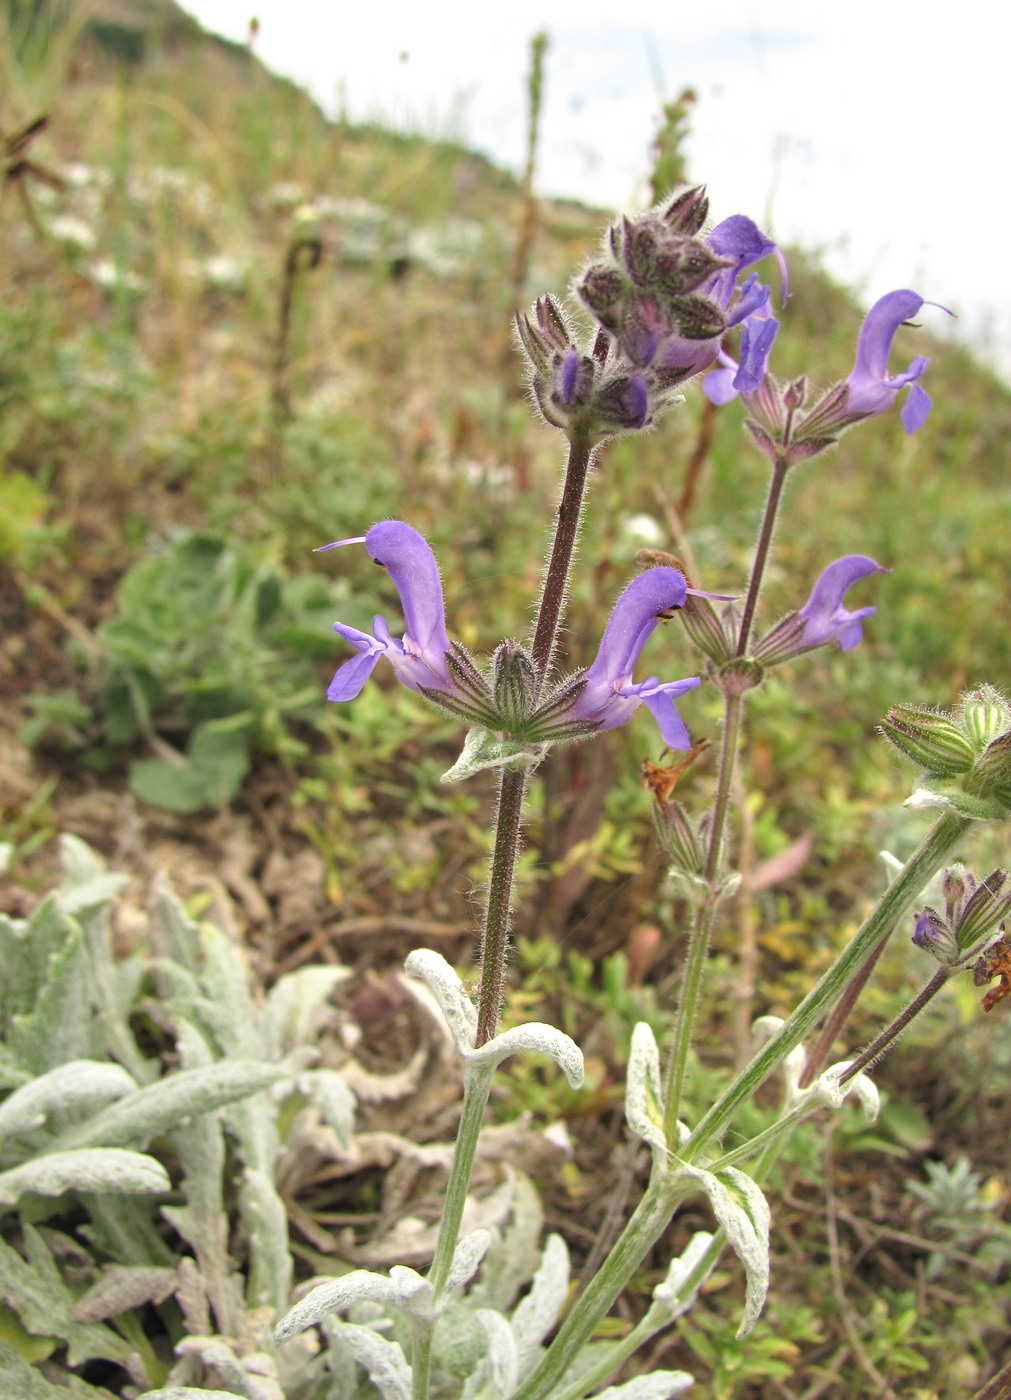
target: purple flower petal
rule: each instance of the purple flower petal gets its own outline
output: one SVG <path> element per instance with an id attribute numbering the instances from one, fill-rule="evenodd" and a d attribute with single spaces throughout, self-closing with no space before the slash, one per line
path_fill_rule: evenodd
<path id="1" fill-rule="evenodd" d="M 445 626 L 445 616 L 441 581 L 435 557 L 426 540 L 413 528 L 401 521 L 386 521 L 373 526 L 365 536 L 366 548 L 375 562 L 387 569 L 399 594 L 407 627 L 407 639 L 421 652 L 436 651 L 441 654 L 449 650 L 450 645 Z"/>
<path id="2" fill-rule="evenodd" d="M 875 572 L 890 572 L 868 556 L 850 555 L 835 561 L 826 568 L 816 583 L 807 602 L 797 616 L 805 624 L 797 650 L 812 648 L 836 640 L 843 650 L 849 650 L 862 640 L 862 620 L 877 611 L 873 606 L 850 612 L 842 607 L 842 599 L 848 588 L 860 579 Z"/>
<path id="3" fill-rule="evenodd" d="M 780 324 L 774 317 L 763 318 L 751 317 L 744 324 L 740 346 L 741 362 L 733 381 L 733 387 L 737 392 L 746 394 L 754 392 L 762 382 L 767 372 L 769 356 Z"/>
<path id="4" fill-rule="evenodd" d="M 639 697 L 650 711 L 658 725 L 665 745 L 671 750 L 688 751 L 692 746 L 691 737 L 674 704 L 675 698 L 700 685 L 700 677 L 691 677 L 681 681 L 662 684 L 649 691 L 643 686 L 639 688 Z"/>
<path id="5" fill-rule="evenodd" d="M 660 684 L 655 677 L 636 685 L 631 682 L 632 671 L 644 646 L 666 611 L 683 606 L 688 588 L 683 575 L 673 568 L 661 567 L 646 571 L 631 582 L 619 597 L 606 627 L 598 654 L 586 674 L 585 685 L 569 717 L 595 721 L 602 731 L 619 727 L 629 720 L 642 703 L 646 703 L 658 719 L 666 743 L 671 747 L 690 748 L 690 740 L 673 704 L 674 697 L 700 684 L 698 678 Z"/>
<path id="6" fill-rule="evenodd" d="M 888 375 L 888 359 L 896 332 L 903 323 L 919 312 L 925 302 L 918 294 L 909 290 L 897 290 L 881 298 L 870 310 L 861 329 L 854 368 L 847 382 L 847 395 L 842 408 L 846 415 L 871 416 L 891 408 L 900 389 L 919 379 L 927 368 L 928 361 L 922 356 L 916 356 L 905 371 L 893 376 Z"/>
<path id="7" fill-rule="evenodd" d="M 907 434 L 912 434 L 922 427 L 930 413 L 932 406 L 932 399 L 928 392 L 918 384 L 914 382 L 900 412 L 900 418 Z"/>
<path id="8" fill-rule="evenodd" d="M 356 698 L 380 657 L 385 656 L 392 664 L 399 680 L 412 690 L 431 689 L 448 691 L 454 688 L 445 657 L 451 647 L 445 627 L 443 595 L 437 564 L 429 545 L 416 530 L 402 522 L 390 521 L 374 525 L 363 539 L 372 558 L 388 570 L 399 594 L 407 627 L 404 639 L 393 639 L 387 622 L 380 614 L 374 618 L 372 636 L 342 623 L 334 623 L 334 630 L 362 654 L 341 666 L 329 686 L 328 699 L 338 701 Z"/>
<path id="9" fill-rule="evenodd" d="M 361 653 L 342 665 L 335 674 L 328 689 L 327 698 L 332 701 L 344 701 L 354 699 L 360 692 L 385 649 L 384 645 L 368 634 L 336 622 L 333 629 Z"/>

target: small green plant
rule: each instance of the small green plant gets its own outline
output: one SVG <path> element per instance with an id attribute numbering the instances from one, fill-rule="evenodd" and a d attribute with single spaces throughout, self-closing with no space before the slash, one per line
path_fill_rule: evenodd
<path id="1" fill-rule="evenodd" d="M 95 702 L 102 735 L 88 756 L 93 766 L 107 766 L 113 752 L 145 740 L 158 756 L 130 761 L 130 786 L 137 796 L 157 806 L 184 813 L 227 803 L 239 790 L 255 750 L 290 762 L 307 754 L 307 744 L 294 730 L 319 708 L 313 658 L 329 651 L 326 622 L 332 608 L 332 590 L 317 578 L 286 579 L 268 565 L 258 565 L 240 548 L 204 534 L 179 534 L 127 572 L 117 593 L 117 615 L 99 631 L 99 641 L 105 657 Z M 23 736 L 37 743 L 56 729 L 65 740 L 70 726 L 81 727 L 81 711 L 67 695 L 31 697 L 35 713 Z"/>

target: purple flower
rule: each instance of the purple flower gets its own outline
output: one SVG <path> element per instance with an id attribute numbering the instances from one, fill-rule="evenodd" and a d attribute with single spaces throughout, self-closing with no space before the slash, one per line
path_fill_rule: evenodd
<path id="1" fill-rule="evenodd" d="M 698 676 L 662 684 L 655 676 L 634 684 L 631 673 L 649 637 L 669 610 L 683 607 L 688 590 L 684 576 L 671 567 L 658 567 L 643 572 L 626 587 L 616 603 L 606 627 L 596 659 L 585 673 L 585 685 L 567 719 L 591 721 L 599 725 L 600 732 L 625 725 L 641 704 L 646 704 L 658 723 L 664 743 L 671 749 L 688 750 L 692 742 L 674 704 L 676 698 L 701 684 Z"/>
<path id="2" fill-rule="evenodd" d="M 858 580 L 873 573 L 889 571 L 868 556 L 850 555 L 835 561 L 826 568 L 815 585 L 807 602 L 796 616 L 804 625 L 798 650 L 812 648 L 836 639 L 842 651 L 850 650 L 862 640 L 862 620 L 876 612 L 876 608 L 870 606 L 850 612 L 842 606 L 842 599 L 848 588 Z"/>
<path id="3" fill-rule="evenodd" d="M 335 542 L 322 549 L 363 542 L 374 561 L 388 570 L 400 597 L 407 629 L 402 639 L 393 638 L 386 620 L 378 614 L 374 619 L 372 635 L 338 622 L 333 629 L 360 653 L 340 667 L 334 676 L 326 695 L 330 701 L 345 701 L 357 697 L 379 659 L 384 655 L 392 664 L 399 680 L 410 689 L 452 691 L 454 687 L 445 659 L 451 647 L 445 628 L 444 602 L 438 566 L 431 548 L 418 532 L 402 521 L 387 521 L 374 525 L 365 536 Z"/>
<path id="4" fill-rule="evenodd" d="M 888 360 L 895 334 L 900 326 L 920 311 L 925 301 L 911 290 L 897 290 L 881 298 L 870 310 L 861 329 L 854 368 L 846 383 L 846 394 L 838 413 L 847 418 L 873 416 L 890 408 L 903 388 L 910 384 L 910 392 L 899 415 L 906 432 L 911 434 L 921 427 L 930 413 L 932 401 L 929 395 L 918 383 L 929 363 L 924 356 L 916 356 L 905 370 L 894 376 L 888 375 Z"/>
<path id="5" fill-rule="evenodd" d="M 854 368 L 848 379 L 831 388 L 809 412 L 794 422 L 793 438 L 798 442 L 816 437 L 825 440 L 858 421 L 889 410 L 904 387 L 911 387 L 899 416 L 907 433 L 914 433 L 925 423 L 933 404 L 929 395 L 918 383 L 929 363 L 924 356 L 916 356 L 905 370 L 891 377 L 888 372 L 888 359 L 897 329 L 927 303 L 914 291 L 899 290 L 885 295 L 869 311 L 860 331 Z M 720 366 L 705 378 L 703 389 L 709 399 L 720 406 L 741 394 L 747 399 L 764 383 L 769 354 L 779 324 L 769 316 L 767 305 L 761 305 L 743 322 L 740 365 L 724 352 L 719 353 Z"/>
<path id="6" fill-rule="evenodd" d="M 743 215 L 735 215 L 718 224 L 704 240 L 717 255 L 729 261 L 698 289 L 698 293 L 712 301 L 723 311 L 727 330 L 755 316 L 763 317 L 766 359 L 779 324 L 768 315 L 770 288 L 758 282 L 757 274 L 752 274 L 738 287 L 739 274 L 774 253 L 782 270 L 785 295 L 786 281 L 785 262 L 776 244 L 761 233 L 752 220 Z M 687 368 L 689 374 L 699 373 L 710 366 L 719 355 L 722 333 L 706 339 L 692 339 L 682 336 L 669 337 L 659 348 L 654 362 L 659 369 Z M 749 380 L 737 386 L 740 391 L 753 387 Z M 746 377 L 755 371 L 750 365 Z"/>
<path id="7" fill-rule="evenodd" d="M 862 640 L 862 620 L 877 611 L 873 606 L 850 612 L 842 606 L 843 595 L 853 583 L 873 573 L 890 572 L 868 556 L 850 555 L 836 560 L 825 569 L 816 583 L 805 605 L 797 612 L 789 613 L 760 640 L 753 652 L 754 659 L 767 666 L 778 665 L 801 653 L 836 640 L 842 650 L 850 650 Z"/>

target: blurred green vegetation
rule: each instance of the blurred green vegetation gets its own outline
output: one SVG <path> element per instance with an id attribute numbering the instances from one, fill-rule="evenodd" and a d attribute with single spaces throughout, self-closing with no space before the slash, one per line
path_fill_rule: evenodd
<path id="1" fill-rule="evenodd" d="M 313 557 L 314 546 L 398 515 L 425 532 L 441 560 L 451 634 L 480 651 L 527 629 L 559 482 L 562 442 L 527 411 L 519 355 L 510 358 L 513 260 L 522 204 L 515 180 L 452 143 L 327 122 L 301 91 L 267 74 L 246 48 L 207 39 L 171 6 L 123 7 L 119 16 L 10 0 L 0 10 L 0 129 L 7 138 L 47 115 L 29 151 L 44 176 L 9 171 L 0 202 L 0 598 L 27 645 L 2 651 L 5 735 L 21 731 L 37 752 L 32 800 L 0 805 L 0 829 L 32 883 L 32 860 L 60 828 L 64 795 L 111 786 L 178 813 L 256 808 L 257 782 L 281 783 L 288 831 L 315 849 L 347 915 L 384 903 L 460 919 L 483 876 L 491 786 L 440 787 L 460 730 L 378 671 L 353 706 L 325 706 L 324 684 L 347 652 L 329 625 L 397 614 L 394 591 L 359 550 Z M 801 604 L 825 563 L 845 552 L 869 553 L 892 570 L 847 602 L 879 607 L 854 653 L 821 652 L 777 673 L 750 706 L 745 762 L 746 877 L 811 833 L 815 852 L 789 878 L 760 887 L 750 903 L 757 976 L 741 993 L 737 913 L 713 956 L 714 1013 L 702 1036 L 716 1068 L 696 1073 L 693 1094 L 732 1065 L 731 1007 L 781 1012 L 793 1005 L 851 931 L 884 880 L 876 852 L 909 853 L 925 823 L 900 807 L 909 781 L 873 728 L 893 702 L 950 706 L 966 686 L 1011 676 L 1006 554 L 1011 512 L 1011 391 L 964 352 L 934 340 L 927 311 L 924 329 L 899 331 L 892 363 L 928 352 L 934 412 L 923 432 L 907 439 L 895 414 L 854 430 L 825 461 L 795 471 L 778 535 L 765 604 L 767 620 Z M 537 778 L 521 880 L 513 1016 L 543 1016 L 592 1041 L 591 1103 L 613 1129 L 615 1078 L 633 1021 L 669 1015 L 685 912 L 664 882 L 638 765 L 660 745 L 645 713 L 627 729 L 553 755 Z M 571 664 L 586 663 L 642 543 L 682 550 L 685 529 L 704 588 L 741 590 L 766 479 L 733 405 L 709 422 L 697 385 L 654 433 L 614 442 L 599 457 L 573 586 L 566 644 Z M 887 1129 L 867 1150 L 873 1173 L 891 1153 L 920 1176 L 918 1157 L 971 1139 L 1006 1193 L 1007 1099 L 964 1090 L 1008 1069 L 969 997 L 949 999 L 884 1067 L 903 1114 L 942 1114 L 927 1143 Z M 833 1349 L 820 1341 L 838 1309 L 813 1216 L 793 1223 L 808 1245 L 781 1260 L 782 1299 L 745 1350 L 731 1340 L 734 1300 L 715 1289 L 680 1361 L 711 1370 L 712 1395 L 754 1396 Z M 825 386 L 850 371 L 861 316 L 851 297 L 795 253 L 775 367 Z M 949 1374 L 971 1324 L 942 1321 L 944 1288 L 913 1306 L 904 1282 L 877 1298 L 872 1361 L 904 1375 Z M 522 297 L 564 290 L 607 217 L 571 203 L 543 203 Z M 928 972 L 899 939 L 853 1032 L 867 1035 Z M 277 414 L 277 352 L 286 255 L 310 219 L 323 255 L 293 283 L 283 415 Z M 511 1071 L 499 1109 L 572 1113 L 568 1087 L 530 1067 Z M 647 665 L 667 679 L 698 667 L 675 623 L 652 642 Z M 812 1128 L 780 1165 L 781 1185 L 797 1199 L 822 1156 Z M 705 690 L 683 705 L 696 736 L 715 735 L 720 707 Z M 678 789 L 693 808 L 705 806 L 714 774 L 704 758 Z M 972 1283 L 982 1319 L 968 1349 L 983 1364 L 996 1310 Z M 674 511 L 693 455 L 703 462 L 695 501 L 681 520 Z M 1002 858 L 997 838 L 985 833 L 965 855 L 986 870 Z M 398 856 L 414 827 L 437 835 L 415 860 Z M 734 212 L 733 190 L 711 190 L 719 216 Z M 997 1123 L 997 1163 L 983 1138 Z M 924 1071 L 930 1044 L 950 1047 Z M 976 1196 L 960 1215 L 978 1224 Z"/>

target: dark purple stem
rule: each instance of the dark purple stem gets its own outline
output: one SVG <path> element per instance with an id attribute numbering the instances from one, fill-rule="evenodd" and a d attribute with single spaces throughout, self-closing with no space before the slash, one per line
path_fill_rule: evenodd
<path id="1" fill-rule="evenodd" d="M 953 969 L 941 965 L 913 1000 L 875 1039 L 848 1067 L 840 1077 L 840 1084 L 845 1084 L 862 1071 L 874 1065 L 898 1038 L 910 1023 L 927 1005 L 946 983 L 952 974 Z"/>
<path id="2" fill-rule="evenodd" d="M 971 1400 L 1011 1400 L 1011 1362 L 1004 1368 L 973 1396 Z"/>
<path id="3" fill-rule="evenodd" d="M 820 1073 L 830 1057 L 833 1045 L 852 1011 L 891 935 L 893 929 L 889 929 L 851 981 L 831 1011 L 807 1061 L 799 1080 L 799 1087 L 803 1089 L 808 1087 Z"/>
<path id="4" fill-rule="evenodd" d="M 790 465 L 783 457 L 779 457 L 775 462 L 760 529 L 739 632 L 736 653 L 738 657 L 746 656 L 768 555 L 772 540 L 786 476 Z"/>
<path id="5" fill-rule="evenodd" d="M 481 980 L 478 998 L 477 1047 L 494 1037 L 503 999 L 515 870 L 520 841 L 523 803 L 529 769 L 504 769 L 501 774 L 498 806 L 481 951 Z M 569 454 L 552 546 L 543 587 L 531 649 L 539 688 L 543 686 L 552 661 L 568 586 L 570 567 L 582 513 L 587 478 L 594 450 L 585 437 L 570 438 Z"/>
<path id="6" fill-rule="evenodd" d="M 543 685 L 551 665 L 567 590 L 572 557 L 581 519 L 587 477 L 593 457 L 593 448 L 586 438 L 574 436 L 571 440 L 564 484 L 557 514 L 555 532 L 546 572 L 531 648 L 532 657 L 539 685 Z"/>

